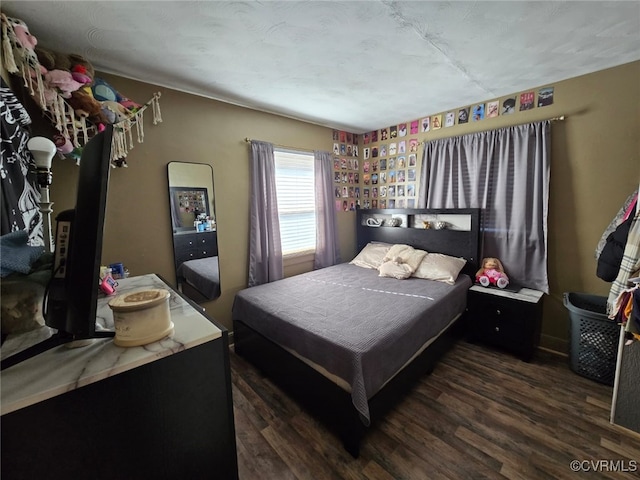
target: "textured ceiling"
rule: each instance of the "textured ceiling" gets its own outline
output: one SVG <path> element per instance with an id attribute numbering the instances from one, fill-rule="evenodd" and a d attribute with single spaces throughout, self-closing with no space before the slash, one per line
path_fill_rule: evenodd
<path id="1" fill-rule="evenodd" d="M 41 45 L 56 50 L 85 55 L 98 70 L 315 123 L 359 133 L 536 87 L 640 59 L 640 1 L 541 2 L 521 1 L 502 2 L 370 1 L 269 1 L 263 2 L 117 1 L 2 1 L 2 11 L 25 21 Z"/>

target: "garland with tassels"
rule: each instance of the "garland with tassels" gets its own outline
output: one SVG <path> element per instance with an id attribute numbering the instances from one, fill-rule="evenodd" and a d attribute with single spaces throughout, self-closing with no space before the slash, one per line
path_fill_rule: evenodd
<path id="1" fill-rule="evenodd" d="M 65 138 L 69 140 L 75 149 L 81 149 L 99 130 L 97 126 L 87 121 L 84 117 L 78 116 L 73 108 L 68 104 L 63 96 L 57 93 L 51 98 L 46 99 L 42 67 L 36 55 L 31 49 L 23 47 L 18 40 L 13 27 L 13 23 L 26 27 L 25 23 L 17 19 L 9 20 L 3 12 L 0 16 L 2 24 L 2 52 L 3 64 L 9 73 L 20 76 L 31 97 L 35 100 L 60 134 Z M 144 137 L 144 112 L 151 105 L 154 125 L 162 122 L 159 100 L 162 93 L 158 92 L 153 94 L 152 99 L 134 111 L 128 112 L 129 117 L 113 125 L 113 133 L 111 155 L 111 163 L 113 167 L 126 167 L 126 157 L 129 151 L 134 148 L 133 136 L 131 130 L 135 125 L 138 143 L 143 143 Z M 80 155 L 74 155 L 78 164 Z"/>

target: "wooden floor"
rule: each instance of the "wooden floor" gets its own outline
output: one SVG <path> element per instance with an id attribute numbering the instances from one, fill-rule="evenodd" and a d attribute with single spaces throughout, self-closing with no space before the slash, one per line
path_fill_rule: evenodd
<path id="1" fill-rule="evenodd" d="M 460 341 L 442 360 L 431 375 L 423 378 L 386 418 L 374 425 L 362 445 L 360 458 L 354 459 L 343 449 L 339 440 L 311 417 L 250 365 L 232 351 L 231 364 L 240 480 L 267 479 L 454 479 L 477 478 L 544 479 L 576 479 L 591 478 L 640 479 L 640 435 L 609 424 L 609 411 L 612 389 L 577 375 L 569 370 L 566 358 L 543 351 L 538 352 L 531 363 L 525 363 L 510 355 L 488 348 Z M 621 460 L 598 472 L 572 472 L 571 461 Z M 636 472 L 629 472 L 635 463 L 639 464 Z"/>

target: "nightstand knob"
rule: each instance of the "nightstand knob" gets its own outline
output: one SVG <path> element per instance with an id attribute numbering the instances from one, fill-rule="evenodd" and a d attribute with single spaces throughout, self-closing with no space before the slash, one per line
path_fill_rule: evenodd
<path id="1" fill-rule="evenodd" d="M 495 328 L 496 333 L 497 332 L 501 331 L 500 330 L 500 329 L 497 325 Z"/>

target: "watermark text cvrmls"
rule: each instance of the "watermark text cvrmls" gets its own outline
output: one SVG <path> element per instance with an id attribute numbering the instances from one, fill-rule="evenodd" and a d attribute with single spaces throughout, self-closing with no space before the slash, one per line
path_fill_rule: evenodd
<path id="1" fill-rule="evenodd" d="M 570 463 L 571 470 L 575 472 L 638 472 L 638 461 L 634 460 L 619 460 L 599 459 L 597 460 L 572 460 Z"/>

